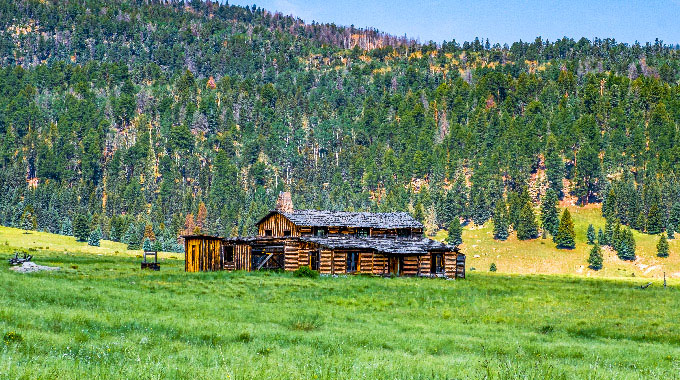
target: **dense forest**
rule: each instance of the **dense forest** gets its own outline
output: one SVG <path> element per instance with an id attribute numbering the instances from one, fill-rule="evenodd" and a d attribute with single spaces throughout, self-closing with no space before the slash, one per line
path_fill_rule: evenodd
<path id="1" fill-rule="evenodd" d="M 449 225 L 456 218 L 483 224 L 510 205 L 510 214 L 522 212 L 517 198 L 539 205 L 545 193 L 581 204 L 603 202 L 603 214 L 623 225 L 651 233 L 680 229 L 680 48 L 661 43 L 623 44 L 610 39 L 593 39 L 521 42 L 501 46 L 479 38 L 471 42 L 424 43 L 371 30 L 312 23 L 257 8 L 232 6 L 208 1 L 0 0 L 0 224 L 72 235 L 76 220 L 110 239 L 139 245 L 143 235 L 156 237 L 164 250 L 178 250 L 177 235 L 196 229 L 225 236 L 254 232 L 253 224 L 272 206 L 279 191 L 291 191 L 295 207 L 341 210 L 409 211 L 432 229 Z"/>

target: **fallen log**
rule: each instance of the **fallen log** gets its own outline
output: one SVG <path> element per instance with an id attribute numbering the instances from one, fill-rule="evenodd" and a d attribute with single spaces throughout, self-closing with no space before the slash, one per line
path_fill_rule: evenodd
<path id="1" fill-rule="evenodd" d="M 652 282 L 650 282 L 648 283 L 640 286 L 641 289 L 645 289 L 652 285 Z"/>

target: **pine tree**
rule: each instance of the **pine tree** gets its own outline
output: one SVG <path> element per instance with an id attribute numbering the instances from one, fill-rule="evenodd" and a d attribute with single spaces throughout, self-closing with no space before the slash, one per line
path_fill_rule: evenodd
<path id="1" fill-rule="evenodd" d="M 562 181 L 564 176 L 564 162 L 560 156 L 557 139 L 552 134 L 548 136 L 546 144 L 545 159 L 546 175 L 550 189 L 554 191 L 556 195 L 561 198 L 563 189 Z"/>
<path id="2" fill-rule="evenodd" d="M 127 244 L 129 250 L 136 250 L 141 248 L 141 237 L 135 223 L 130 223 L 123 237 L 122 242 Z"/>
<path id="3" fill-rule="evenodd" d="M 504 200 L 501 199 L 496 202 L 496 207 L 494 212 L 493 221 L 493 235 L 494 239 L 503 241 L 507 239 L 509 234 L 508 231 L 508 220 L 507 211 Z"/>
<path id="4" fill-rule="evenodd" d="M 607 219 L 612 218 L 616 216 L 616 195 L 614 187 L 610 187 L 608 192 L 602 203 L 602 216 Z"/>
<path id="5" fill-rule="evenodd" d="M 59 234 L 67 236 L 73 236 L 73 229 L 72 224 L 70 218 L 66 217 L 62 221 Z"/>
<path id="6" fill-rule="evenodd" d="M 462 242 L 462 227 L 460 221 L 458 217 L 454 217 L 449 226 L 448 232 L 447 243 L 454 246 L 459 246 Z"/>
<path id="7" fill-rule="evenodd" d="M 607 218 L 606 220 L 604 234 L 604 241 L 600 243 L 603 245 L 613 246 L 613 242 L 614 228 L 615 224 L 614 222 L 614 218 Z"/>
<path id="8" fill-rule="evenodd" d="M 669 256 L 669 245 L 665 235 L 661 235 L 661 236 L 656 246 L 657 250 L 657 256 L 660 257 L 664 258 Z"/>
<path id="9" fill-rule="evenodd" d="M 663 232 L 663 217 L 658 205 L 655 203 L 650 207 L 647 219 L 647 233 L 655 235 Z"/>
<path id="10" fill-rule="evenodd" d="M 517 238 L 520 240 L 524 240 L 533 239 L 538 237 L 538 228 L 534 212 L 532 205 L 530 201 L 527 201 L 521 211 L 518 222 L 517 231 Z"/>
<path id="11" fill-rule="evenodd" d="M 606 242 L 605 236 L 603 231 L 600 227 L 598 230 L 597 241 L 599 245 L 607 245 Z"/>
<path id="12" fill-rule="evenodd" d="M 87 216 L 81 214 L 77 214 L 74 220 L 73 232 L 78 242 L 87 242 L 90 234 L 90 229 Z"/>
<path id="13" fill-rule="evenodd" d="M 596 243 L 591 250 L 590 253 L 588 260 L 589 268 L 593 269 L 594 270 L 599 270 L 602 268 L 603 260 L 602 254 L 600 246 Z"/>
<path id="14" fill-rule="evenodd" d="M 202 202 L 200 202 L 196 218 L 196 227 L 198 227 L 201 232 L 205 232 L 206 228 L 207 210 L 205 204 Z"/>
<path id="15" fill-rule="evenodd" d="M 551 236 L 555 236 L 557 232 L 559 224 L 559 214 L 556 206 L 557 202 L 557 196 L 552 189 L 548 189 L 548 190 L 542 200 L 541 207 L 541 222 L 543 230 L 549 232 Z"/>
<path id="16" fill-rule="evenodd" d="M 144 239 L 143 246 L 143 250 L 147 252 L 149 252 L 153 250 L 153 247 L 151 241 L 148 237 L 145 237 Z"/>
<path id="17" fill-rule="evenodd" d="M 680 201 L 676 201 L 672 206 L 670 212 L 668 223 L 669 227 L 670 225 L 675 232 L 680 232 Z"/>
<path id="18" fill-rule="evenodd" d="M 88 238 L 88 245 L 92 246 L 96 246 L 99 247 L 100 245 L 100 241 L 102 238 L 102 232 L 100 227 L 98 227 L 91 231 Z"/>
<path id="19" fill-rule="evenodd" d="M 492 272 L 496 272 L 497 270 L 496 264 L 491 262 L 489 271 Z"/>
<path id="20" fill-rule="evenodd" d="M 569 210 L 565 209 L 562 215 L 558 229 L 557 235 L 555 237 L 555 242 L 558 248 L 573 249 L 575 246 L 575 237 L 574 226 Z"/>
<path id="21" fill-rule="evenodd" d="M 592 224 L 589 224 L 587 231 L 587 244 L 595 244 L 597 236 L 596 235 L 594 227 Z"/>
<path id="22" fill-rule="evenodd" d="M 675 230 L 673 226 L 672 225 L 668 225 L 666 229 L 667 235 L 667 239 L 671 240 L 674 239 L 674 230 Z"/>
<path id="23" fill-rule="evenodd" d="M 620 234 L 617 252 L 618 257 L 622 260 L 634 261 L 636 257 L 636 252 L 635 254 L 636 246 L 635 241 L 630 227 L 620 232 Z"/>

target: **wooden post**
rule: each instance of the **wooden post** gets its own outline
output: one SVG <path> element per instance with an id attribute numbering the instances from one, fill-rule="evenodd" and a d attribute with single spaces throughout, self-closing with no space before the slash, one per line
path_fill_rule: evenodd
<path id="1" fill-rule="evenodd" d="M 666 274 L 664 270 L 663 276 L 664 274 L 664 288 L 668 287 L 667 286 L 666 278 Z"/>

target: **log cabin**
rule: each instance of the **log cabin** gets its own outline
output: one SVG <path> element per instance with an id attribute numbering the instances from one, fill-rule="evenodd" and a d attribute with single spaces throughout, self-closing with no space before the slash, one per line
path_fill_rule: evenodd
<path id="1" fill-rule="evenodd" d="M 424 225 L 405 212 L 378 213 L 308 210 L 294 210 L 289 193 L 280 193 L 276 207 L 256 223 L 258 231 L 257 236 L 223 238 L 193 235 L 185 237 L 185 260 L 193 264 L 185 265 L 186 271 L 219 270 L 254 270 L 277 269 L 292 271 L 306 265 L 324 275 L 342 275 L 363 274 L 383 276 L 419 276 L 453 278 L 465 278 L 465 256 L 455 247 L 426 238 L 423 233 Z M 199 247 L 205 246 L 204 253 L 213 258 L 201 259 Z M 199 253 L 198 257 L 193 256 L 195 251 Z"/>

